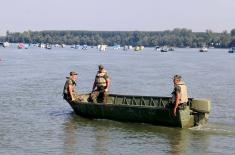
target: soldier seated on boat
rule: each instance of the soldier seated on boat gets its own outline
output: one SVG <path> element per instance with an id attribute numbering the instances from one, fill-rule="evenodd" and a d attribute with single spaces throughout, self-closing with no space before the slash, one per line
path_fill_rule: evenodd
<path id="1" fill-rule="evenodd" d="M 110 83 L 110 81 L 107 71 L 105 70 L 103 65 L 99 65 L 98 68 L 98 69 L 94 82 L 92 92 L 90 96 L 91 102 L 98 103 L 106 103 L 107 101 L 108 90 Z"/>
<path id="2" fill-rule="evenodd" d="M 185 106 L 187 103 L 188 102 L 187 87 L 182 80 L 182 77 L 180 75 L 176 75 L 173 77 L 174 89 L 172 93 L 173 110 L 173 113 L 175 117 L 176 115 L 176 111 L 179 106 Z"/>
<path id="3" fill-rule="evenodd" d="M 83 101 L 83 97 L 77 93 L 79 92 L 76 91 L 76 83 L 77 77 L 77 73 L 73 71 L 71 71 L 70 74 L 70 76 L 65 78 L 67 78 L 67 79 L 64 86 L 63 95 L 65 100 L 69 102 L 74 101 Z"/>

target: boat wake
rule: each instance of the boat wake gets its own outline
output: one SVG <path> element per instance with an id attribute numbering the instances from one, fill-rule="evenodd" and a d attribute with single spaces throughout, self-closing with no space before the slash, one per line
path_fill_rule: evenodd
<path id="1" fill-rule="evenodd" d="M 208 134 L 223 134 L 221 135 L 225 134 L 234 135 L 235 137 L 235 126 L 231 125 L 217 124 L 209 124 L 205 126 L 201 125 L 190 128 L 188 129 L 195 131 L 208 132 Z"/>

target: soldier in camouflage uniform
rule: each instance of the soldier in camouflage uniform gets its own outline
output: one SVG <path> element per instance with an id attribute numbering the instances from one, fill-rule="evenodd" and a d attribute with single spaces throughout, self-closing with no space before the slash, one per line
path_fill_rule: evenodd
<path id="1" fill-rule="evenodd" d="M 99 103 L 106 103 L 107 101 L 108 89 L 110 84 L 110 80 L 106 70 L 105 70 L 103 65 L 99 65 L 98 68 L 99 69 L 96 75 L 92 90 L 91 97 L 92 102 Z"/>
<path id="2" fill-rule="evenodd" d="M 77 90 L 76 92 L 76 87 L 77 73 L 73 71 L 71 73 L 70 71 L 70 76 L 65 78 L 67 78 L 67 79 L 64 86 L 63 95 L 65 100 L 69 102 L 72 101 L 78 101 L 76 100 L 82 101 L 82 96 L 78 94 Z"/>

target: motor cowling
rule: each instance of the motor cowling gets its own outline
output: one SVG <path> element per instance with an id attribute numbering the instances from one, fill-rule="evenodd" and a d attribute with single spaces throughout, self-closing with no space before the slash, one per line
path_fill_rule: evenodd
<path id="1" fill-rule="evenodd" d="M 211 109 L 211 102 L 210 100 L 202 99 L 193 99 L 191 105 L 191 109 L 194 111 L 202 113 L 210 113 Z"/>

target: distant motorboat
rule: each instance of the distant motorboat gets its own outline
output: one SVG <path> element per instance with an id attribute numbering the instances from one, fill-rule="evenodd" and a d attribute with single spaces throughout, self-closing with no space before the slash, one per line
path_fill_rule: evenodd
<path id="1" fill-rule="evenodd" d="M 61 48 L 65 48 L 66 45 L 64 44 L 60 44 L 60 45 Z"/>
<path id="2" fill-rule="evenodd" d="M 10 43 L 8 42 L 3 42 L 2 46 L 5 48 L 9 47 L 10 45 Z"/>
<path id="3" fill-rule="evenodd" d="M 87 50 L 88 49 L 88 45 L 84 44 L 86 45 L 83 45 L 81 49 L 83 50 Z"/>
<path id="4" fill-rule="evenodd" d="M 59 47 L 60 45 L 59 44 L 55 44 L 54 47 Z"/>
<path id="5" fill-rule="evenodd" d="M 45 48 L 47 46 L 43 43 L 39 43 L 38 47 L 41 48 Z"/>
<path id="6" fill-rule="evenodd" d="M 158 51 L 162 50 L 161 49 L 160 46 L 155 46 L 155 50 Z"/>
<path id="7" fill-rule="evenodd" d="M 122 47 L 119 45 L 114 45 L 113 48 L 114 50 L 118 50 Z"/>
<path id="8" fill-rule="evenodd" d="M 25 45 L 23 43 L 19 43 L 17 46 L 18 49 L 25 49 Z"/>
<path id="9" fill-rule="evenodd" d="M 202 52 L 208 52 L 208 48 L 206 47 L 202 47 L 202 49 L 201 47 L 199 51 Z"/>
<path id="10" fill-rule="evenodd" d="M 25 49 L 28 49 L 30 45 L 28 44 L 23 45 L 25 46 Z"/>
<path id="11" fill-rule="evenodd" d="M 77 45 L 75 44 L 71 46 L 71 48 L 78 49 L 80 49 L 80 45 Z"/>
<path id="12" fill-rule="evenodd" d="M 229 51 L 229 53 L 235 53 L 235 47 L 232 47 Z"/>
<path id="13" fill-rule="evenodd" d="M 52 49 L 52 45 L 48 44 L 46 44 L 45 48 L 48 49 Z"/>
<path id="14" fill-rule="evenodd" d="M 106 51 L 107 47 L 107 45 L 101 44 L 102 45 L 98 45 L 97 48 L 99 51 Z"/>
<path id="15" fill-rule="evenodd" d="M 172 47 L 169 47 L 168 49 L 169 51 L 173 51 L 176 50 Z"/>
<path id="16" fill-rule="evenodd" d="M 170 49 L 166 46 L 165 46 L 161 48 L 161 52 L 168 52 L 169 50 Z"/>
<path id="17" fill-rule="evenodd" d="M 32 44 L 33 47 L 39 47 L 39 45 L 37 44 Z"/>
<path id="18" fill-rule="evenodd" d="M 135 46 L 134 51 L 140 51 L 144 49 L 144 46 Z"/>
<path id="19" fill-rule="evenodd" d="M 123 48 L 124 51 L 130 50 L 134 48 L 130 45 L 125 45 Z"/>

